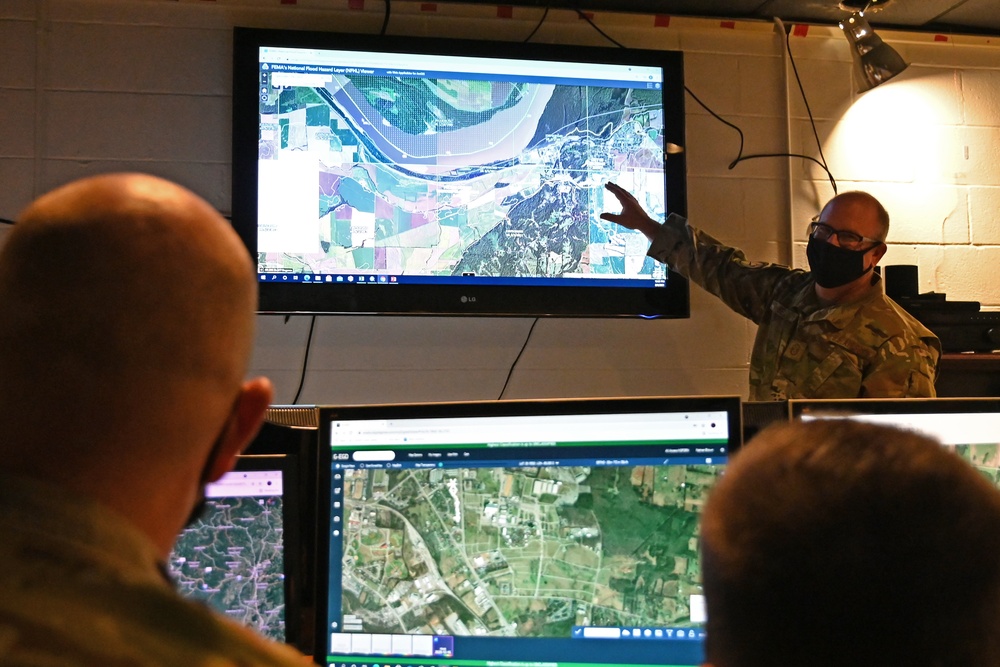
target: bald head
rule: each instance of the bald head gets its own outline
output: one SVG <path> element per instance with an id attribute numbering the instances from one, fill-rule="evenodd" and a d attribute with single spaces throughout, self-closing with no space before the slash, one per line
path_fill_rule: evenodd
<path id="1" fill-rule="evenodd" d="M 883 242 L 887 239 L 889 228 L 889 215 L 883 205 L 871 194 L 861 191 L 849 191 L 837 195 L 826 203 L 820 217 L 825 221 L 833 223 L 837 229 L 849 229 L 869 238 L 877 239 Z"/>
<path id="2" fill-rule="evenodd" d="M 98 449 L 118 435 L 136 437 L 135 421 L 146 419 L 167 438 L 176 435 L 193 436 L 199 428 L 185 428 L 185 420 L 211 419 L 215 430 L 236 396 L 252 347 L 255 300 L 254 270 L 249 256 L 228 223 L 208 204 L 188 190 L 164 180 L 141 174 L 112 174 L 77 181 L 40 197 L 21 214 L 0 253 L 0 366 L 0 433 L 19 433 L 51 450 L 70 437 L 78 450 L 81 442 Z"/>
<path id="3" fill-rule="evenodd" d="M 703 578 L 708 612 L 707 654 L 716 667 L 778 667 L 894 664 L 912 666 L 1000 664 L 1000 493 L 977 471 L 939 443 L 912 432 L 839 419 L 766 428 L 736 456 L 706 504 L 702 526 Z"/>

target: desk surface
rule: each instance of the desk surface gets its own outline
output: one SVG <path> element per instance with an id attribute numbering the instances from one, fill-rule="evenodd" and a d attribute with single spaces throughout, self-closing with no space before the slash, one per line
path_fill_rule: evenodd
<path id="1" fill-rule="evenodd" d="M 942 354 L 940 364 L 942 368 L 982 367 L 987 368 L 1000 368 L 1000 353 L 994 352 L 979 352 L 975 353 L 946 353 Z"/>

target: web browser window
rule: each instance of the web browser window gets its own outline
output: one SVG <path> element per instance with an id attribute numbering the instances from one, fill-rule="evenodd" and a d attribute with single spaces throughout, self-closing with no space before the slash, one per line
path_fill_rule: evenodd
<path id="1" fill-rule="evenodd" d="M 1000 398 L 937 398 L 933 399 L 791 400 L 789 405 L 792 418 L 805 421 L 815 419 L 843 418 L 913 430 L 936 439 L 968 461 L 1000 488 Z"/>
<path id="2" fill-rule="evenodd" d="M 604 182 L 621 180 L 655 216 L 665 212 L 662 90 L 665 70 L 659 65 L 527 60 L 432 54 L 263 46 L 259 49 L 260 137 L 258 224 L 258 265 L 261 282 L 336 283 L 491 282 L 528 285 L 561 281 L 629 281 L 659 287 L 667 280 L 665 268 L 645 256 L 648 244 L 642 235 L 601 219 Z M 565 217 L 588 219 L 585 238 L 568 233 L 576 228 L 550 220 L 553 196 L 578 189 L 586 192 L 579 211 L 563 211 Z M 523 242 L 535 238 L 551 255 L 542 262 L 525 262 Z M 536 196 L 551 187 L 552 197 Z M 554 161 L 564 167 L 553 173 Z"/>
<path id="3" fill-rule="evenodd" d="M 326 597 L 317 655 L 329 663 L 352 665 L 696 665 L 703 660 L 705 608 L 700 586 L 699 519 L 704 500 L 739 440 L 739 398 L 697 403 L 659 399 L 453 404 L 383 408 L 384 417 L 366 418 L 376 412 L 332 410 L 322 415 L 321 497 L 329 503 L 323 518 L 320 569 L 326 569 Z"/>
<path id="4" fill-rule="evenodd" d="M 285 575 L 284 562 L 283 471 L 277 461 L 272 461 L 275 469 L 240 469 L 260 466 L 259 463 L 237 463 L 237 469 L 226 474 L 216 482 L 207 485 L 205 509 L 202 515 L 180 534 L 168 562 L 169 570 L 181 595 L 204 602 L 232 619 L 276 640 L 285 641 Z"/>

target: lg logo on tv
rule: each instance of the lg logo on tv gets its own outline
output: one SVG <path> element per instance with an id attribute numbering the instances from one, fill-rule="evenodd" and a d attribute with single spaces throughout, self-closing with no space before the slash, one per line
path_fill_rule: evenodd
<path id="1" fill-rule="evenodd" d="M 460 297 L 460 299 L 461 303 L 465 304 L 466 303 L 476 303 L 477 300 L 475 296 L 466 296 L 464 295 Z"/>

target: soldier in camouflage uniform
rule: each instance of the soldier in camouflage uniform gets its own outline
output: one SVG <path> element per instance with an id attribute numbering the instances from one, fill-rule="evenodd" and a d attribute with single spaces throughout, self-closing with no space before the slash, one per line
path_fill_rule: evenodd
<path id="1" fill-rule="evenodd" d="M 832 199 L 811 226 L 808 252 L 811 272 L 773 264 L 748 261 L 742 251 L 724 245 L 674 213 L 661 225 L 649 217 L 634 197 L 613 183 L 606 187 L 624 206 L 620 214 L 602 213 L 603 218 L 642 232 L 652 241 L 649 254 L 723 300 L 731 309 L 759 324 L 750 362 L 750 401 L 798 398 L 932 397 L 941 348 L 938 338 L 884 294 L 880 277 L 872 271 L 884 254 L 889 215 L 874 197 L 862 192 L 846 192 Z"/>
<path id="2" fill-rule="evenodd" d="M 288 647 L 263 639 L 231 621 L 179 596 L 167 579 L 164 565 L 176 538 L 204 497 L 204 486 L 226 472 L 258 429 L 273 393 L 266 378 L 244 379 L 253 345 L 256 290 L 253 264 L 231 226 L 205 202 L 174 184 L 148 176 L 119 173 L 78 181 L 43 196 L 22 213 L 0 252 L 0 406 L 0 664 L 6 666 L 235 667 L 304 665 L 305 657 Z"/>

